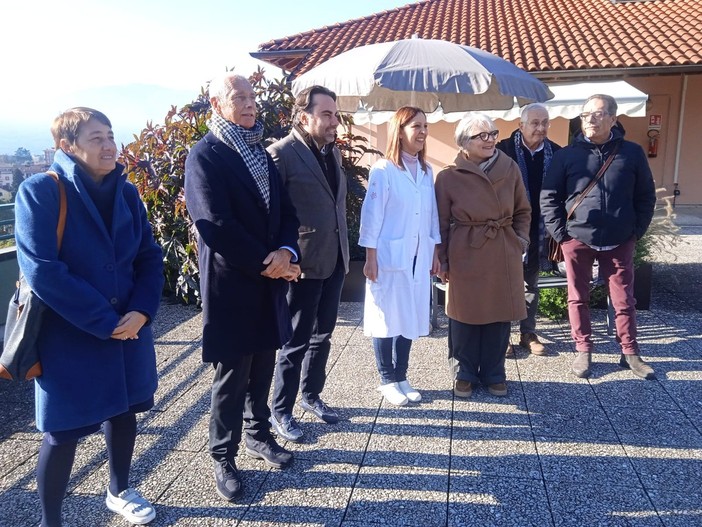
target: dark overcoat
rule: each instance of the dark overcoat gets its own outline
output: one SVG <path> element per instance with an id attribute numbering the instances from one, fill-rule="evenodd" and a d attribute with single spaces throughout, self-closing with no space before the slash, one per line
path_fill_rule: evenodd
<path id="1" fill-rule="evenodd" d="M 270 189 L 270 207 L 269 211 L 242 157 L 212 134 L 208 134 L 193 147 L 186 160 L 185 183 L 186 206 L 199 234 L 198 251 L 203 313 L 203 361 L 227 364 L 229 357 L 280 348 L 290 337 L 292 330 L 286 296 L 288 285 L 284 279 L 269 279 L 260 274 L 266 267 L 262 262 L 270 252 L 287 245 L 299 254 L 297 242 L 299 224 L 295 211 L 271 158 L 267 154 Z"/>
<path id="2" fill-rule="evenodd" d="M 44 374 L 36 379 L 36 422 L 39 430 L 53 432 L 73 429 L 100 423 L 150 399 L 158 386 L 152 329 L 148 324 L 141 328 L 138 339 L 121 341 L 110 337 L 122 315 L 131 311 L 140 311 L 153 320 L 160 303 L 164 280 L 161 248 L 155 243 L 144 205 L 135 187 L 127 181 L 120 164 L 115 170 L 118 174 L 111 226 L 109 231 L 77 173 L 80 168 L 68 155 L 58 150 L 52 167 L 66 186 L 67 214 L 62 246 L 58 252 L 56 231 L 59 207 L 58 185 L 46 174 L 37 174 L 24 181 L 20 187 L 15 203 L 18 264 L 30 287 L 51 308 L 45 312 L 38 345 Z"/>

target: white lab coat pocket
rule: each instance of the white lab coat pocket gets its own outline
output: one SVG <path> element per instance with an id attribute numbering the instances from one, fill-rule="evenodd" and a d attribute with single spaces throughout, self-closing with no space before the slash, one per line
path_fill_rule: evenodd
<path id="1" fill-rule="evenodd" d="M 407 257 L 407 240 L 400 238 L 389 240 L 380 240 L 377 249 L 377 255 L 378 269 L 388 271 L 400 271 L 408 269 L 411 264 Z"/>

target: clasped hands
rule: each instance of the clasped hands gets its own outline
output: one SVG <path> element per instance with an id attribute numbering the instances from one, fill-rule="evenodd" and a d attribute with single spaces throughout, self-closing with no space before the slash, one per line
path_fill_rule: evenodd
<path id="1" fill-rule="evenodd" d="M 297 281 L 301 273 L 301 270 L 299 265 L 290 261 L 293 255 L 289 250 L 282 248 L 269 253 L 262 263 L 267 266 L 261 273 L 261 275 L 272 279 L 282 278 L 288 281 Z"/>
<path id="2" fill-rule="evenodd" d="M 116 327 L 110 337 L 117 340 L 137 339 L 139 338 L 138 333 L 143 326 L 148 322 L 148 318 L 143 313 L 136 311 L 130 311 L 120 318 Z"/>

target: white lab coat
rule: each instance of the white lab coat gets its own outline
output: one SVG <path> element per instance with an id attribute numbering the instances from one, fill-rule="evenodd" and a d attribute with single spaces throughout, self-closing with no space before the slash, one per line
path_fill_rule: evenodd
<path id="1" fill-rule="evenodd" d="M 378 274 L 376 283 L 366 279 L 366 289 L 364 311 L 364 332 L 367 337 L 392 337 L 400 335 L 411 340 L 430 332 L 430 273 L 435 245 L 440 243 L 438 216 L 432 171 L 428 165 L 426 173 L 418 164 L 416 182 L 409 171 L 400 168 L 384 158 L 371 167 L 368 190 L 362 206 L 359 245 L 377 249 Z M 416 255 L 416 262 L 413 274 L 413 263 Z"/>

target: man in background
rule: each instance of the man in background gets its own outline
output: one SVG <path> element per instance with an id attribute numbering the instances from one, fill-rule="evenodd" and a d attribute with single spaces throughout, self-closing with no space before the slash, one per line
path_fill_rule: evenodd
<path id="1" fill-rule="evenodd" d="M 544 234 L 545 230 L 539 201 L 544 177 L 550 166 L 553 154 L 562 147 L 547 138 L 550 122 L 549 115 L 545 105 L 535 103 L 526 106 L 522 109 L 519 127 L 510 137 L 499 142 L 496 146 L 511 157 L 518 164 L 531 206 L 532 214 L 529 235 L 529 246 L 523 263 L 527 317 L 520 321 L 520 336 L 519 345 L 535 355 L 543 356 L 549 352 L 540 341 L 536 332 L 536 317 L 538 309 L 539 295 L 538 283 L 541 255 L 544 244 Z M 513 355 L 513 347 L 509 345 L 507 355 Z"/>

